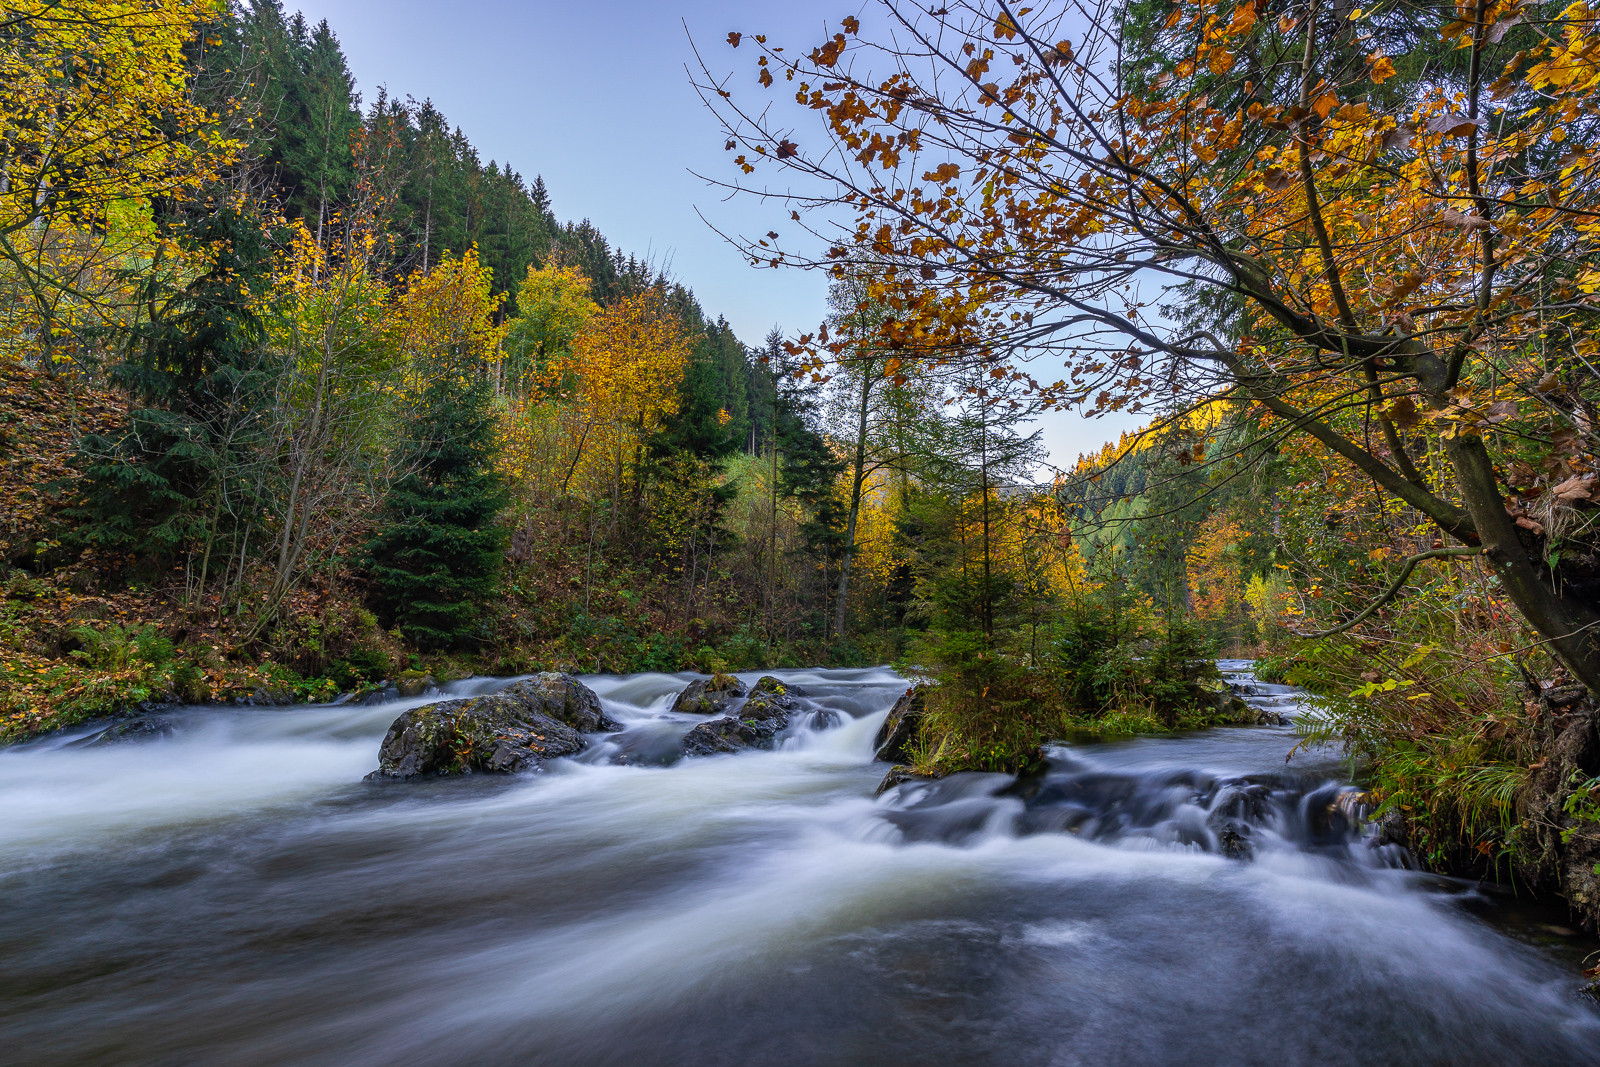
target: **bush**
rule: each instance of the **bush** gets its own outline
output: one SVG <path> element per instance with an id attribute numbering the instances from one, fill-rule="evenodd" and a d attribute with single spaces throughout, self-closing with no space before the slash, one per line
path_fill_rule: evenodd
<path id="1" fill-rule="evenodd" d="M 1202 680 L 1217 678 L 1211 644 L 1197 625 L 1183 621 L 1161 622 L 1146 604 L 1111 585 L 1086 594 L 1066 610 L 1048 632 L 1045 672 L 1056 698 L 1068 711 L 1094 719 L 1116 712 L 1128 713 L 1130 721 L 1153 718 L 1168 728 L 1177 727 L 1195 706 L 1195 689 Z"/>

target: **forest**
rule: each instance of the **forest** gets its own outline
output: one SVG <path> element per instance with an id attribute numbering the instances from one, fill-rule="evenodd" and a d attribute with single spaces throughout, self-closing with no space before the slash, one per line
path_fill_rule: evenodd
<path id="1" fill-rule="evenodd" d="M 908 764 L 919 775 L 1036 769 L 1042 744 L 1070 735 L 1123 736 L 1241 721 L 1211 661 L 1228 654 L 1319 695 L 1301 742 L 1341 744 L 1426 864 L 1560 891 L 1592 923 L 1600 914 L 1600 484 L 1600 240 L 1600 26 L 1590 6 L 1490 0 L 1427 5 L 1130 0 L 1091 21 L 989 1 L 934 11 L 888 3 L 873 24 L 849 16 L 819 45 L 730 32 L 731 80 L 697 67 L 700 93 L 726 128 L 730 192 L 778 175 L 806 191 L 741 249 L 754 266 L 828 273 L 827 322 L 743 340 L 679 278 L 612 245 L 589 221 L 562 222 L 543 182 L 480 153 L 428 100 L 358 92 L 333 27 L 286 12 L 278 0 L 33 0 L 7 6 L 0 33 L 0 740 L 16 741 L 152 702 L 283 704 L 472 676 L 893 665 L 932 684 Z M 1072 462 L 1044 453 L 1037 419 L 1061 411 L 1139 413 L 1145 427 Z"/>

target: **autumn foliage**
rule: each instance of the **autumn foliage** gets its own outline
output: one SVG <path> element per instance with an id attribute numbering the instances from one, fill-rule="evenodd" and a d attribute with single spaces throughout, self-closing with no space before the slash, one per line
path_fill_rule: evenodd
<path id="1" fill-rule="evenodd" d="M 1188 1 L 1124 9 L 1082 29 L 1057 8 L 1020 10 L 998 1 L 925 11 L 889 2 L 871 33 L 853 17 L 818 48 L 785 51 L 757 36 L 759 83 L 792 95 L 810 142 L 721 81 L 703 81 L 706 98 L 726 121 L 741 172 L 778 166 L 798 183 L 788 243 L 776 231 L 745 245 L 752 262 L 837 269 L 844 260 L 874 265 L 873 299 L 890 307 L 881 343 L 928 360 L 966 361 L 1000 352 L 1047 406 L 1160 411 L 1223 399 L 1257 413 L 1276 438 L 1307 441 L 1417 513 L 1453 545 L 1422 551 L 1483 558 L 1522 614 L 1572 672 L 1600 688 L 1600 615 L 1596 615 L 1594 311 L 1600 279 L 1595 104 L 1600 27 L 1590 7 L 1483 2 L 1433 8 L 1336 9 L 1310 0 L 1267 14 L 1259 5 Z M 832 341 L 820 333 L 802 345 L 823 359 Z"/>

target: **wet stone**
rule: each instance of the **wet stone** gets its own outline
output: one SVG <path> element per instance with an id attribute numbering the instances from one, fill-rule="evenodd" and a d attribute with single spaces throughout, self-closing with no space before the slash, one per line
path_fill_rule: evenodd
<path id="1" fill-rule="evenodd" d="M 605 714 L 595 693 L 569 675 L 548 673 L 513 684 L 491 695 L 438 702 L 412 709 L 399 716 L 390 727 L 380 747 L 379 767 L 368 779 L 398 778 L 483 772 L 508 773 L 535 769 L 549 759 L 576 754 L 585 747 L 584 732 L 614 731 L 620 727 Z"/>
<path id="2" fill-rule="evenodd" d="M 95 747 L 152 741 L 172 736 L 174 728 L 170 720 L 159 717 L 142 717 L 112 725 L 90 737 L 72 742 L 73 747 Z"/>
<path id="3" fill-rule="evenodd" d="M 709 679 L 702 679 L 692 682 L 678 695 L 670 709 L 674 713 L 712 715 L 725 714 L 738 699 L 746 695 L 747 689 L 740 680 L 730 675 L 718 674 Z"/>
<path id="4" fill-rule="evenodd" d="M 926 698 L 932 687 L 925 684 L 917 684 L 909 688 L 894 704 L 875 738 L 875 761 L 897 763 L 910 757 L 910 746 L 914 744 L 925 712 Z"/>

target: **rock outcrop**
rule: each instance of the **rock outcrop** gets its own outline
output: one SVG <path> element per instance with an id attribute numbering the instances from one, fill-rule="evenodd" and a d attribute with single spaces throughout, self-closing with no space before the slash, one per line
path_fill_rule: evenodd
<path id="1" fill-rule="evenodd" d="M 926 698 L 932 687 L 926 684 L 916 684 L 909 688 L 894 704 L 875 738 L 875 760 L 882 762 L 899 763 L 910 759 L 910 748 L 915 742 L 926 708 Z"/>
<path id="2" fill-rule="evenodd" d="M 1600 796 L 1592 783 L 1600 779 L 1600 706 L 1579 686 L 1544 688 L 1532 703 L 1539 715 L 1541 732 L 1540 757 L 1515 802 L 1521 829 L 1520 867 L 1528 883 L 1558 889 L 1590 932 L 1600 931 Z"/>
<path id="3" fill-rule="evenodd" d="M 685 713 L 707 715 L 717 715 L 726 714 L 736 700 L 746 695 L 747 689 L 739 679 L 730 675 L 718 674 L 709 679 L 697 680 L 691 683 L 678 695 L 670 709 L 673 713 Z"/>
<path id="4" fill-rule="evenodd" d="M 690 756 L 702 756 L 756 749 L 771 749 L 779 733 L 789 726 L 791 714 L 800 707 L 794 698 L 798 692 L 775 678 L 767 675 L 759 681 L 742 707 L 736 712 L 697 725 L 684 737 L 684 752 Z"/>
<path id="5" fill-rule="evenodd" d="M 584 733 L 616 730 L 621 728 L 605 714 L 595 693 L 569 675 L 548 673 L 518 682 L 490 695 L 437 702 L 407 711 L 394 721 L 380 746 L 379 767 L 369 778 L 397 778 L 479 772 L 509 773 L 535 769 L 548 759 L 575 754 L 585 746 Z"/>

